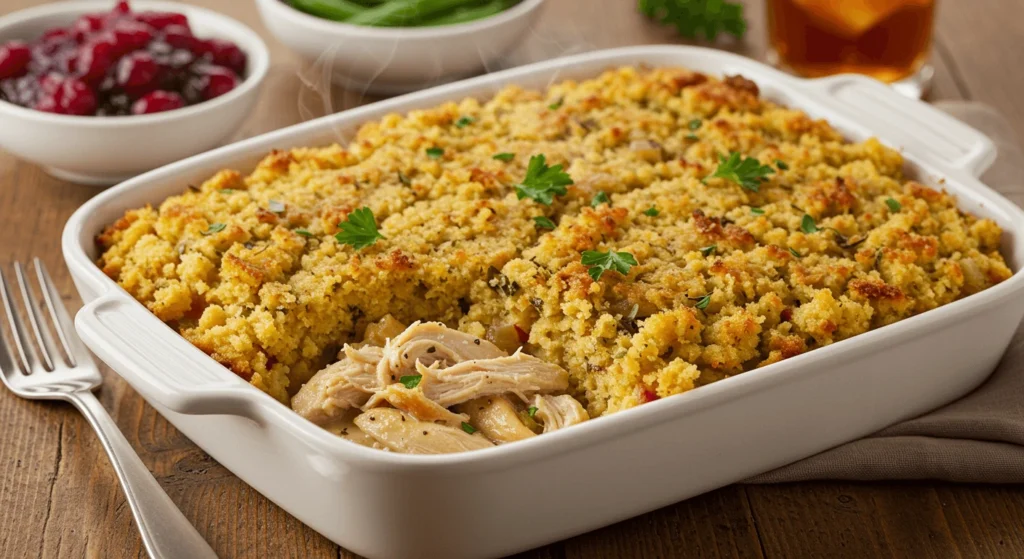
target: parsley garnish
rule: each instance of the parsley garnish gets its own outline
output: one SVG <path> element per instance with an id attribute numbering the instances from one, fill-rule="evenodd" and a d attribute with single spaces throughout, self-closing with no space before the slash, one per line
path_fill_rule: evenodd
<path id="1" fill-rule="evenodd" d="M 788 250 L 793 256 L 797 258 L 801 258 L 802 256 L 800 253 L 791 247 L 789 247 Z"/>
<path id="2" fill-rule="evenodd" d="M 711 294 L 707 294 L 702 297 L 698 299 L 695 305 L 696 308 L 702 310 L 706 309 L 710 302 L 711 298 Z"/>
<path id="3" fill-rule="evenodd" d="M 563 106 L 564 100 L 565 99 L 560 99 L 553 103 L 548 106 L 549 110 L 556 110 Z"/>
<path id="4" fill-rule="evenodd" d="M 561 164 L 548 167 L 544 154 L 531 156 L 525 178 L 521 183 L 515 186 L 518 199 L 529 198 L 545 205 L 551 205 L 555 195 L 564 195 L 567 191 L 566 186 L 573 184 L 571 177 L 564 172 Z"/>
<path id="5" fill-rule="evenodd" d="M 455 122 L 455 126 L 459 128 L 463 128 L 475 122 L 476 120 L 475 118 L 467 116 L 462 116 Z"/>
<path id="6" fill-rule="evenodd" d="M 696 118 L 688 121 L 688 126 L 689 130 L 694 131 L 698 130 L 702 126 L 702 122 L 700 118 Z"/>
<path id="7" fill-rule="evenodd" d="M 539 409 L 535 406 L 531 406 L 527 408 L 527 410 L 528 416 L 532 418 L 535 417 L 536 414 L 538 410 Z"/>
<path id="8" fill-rule="evenodd" d="M 808 214 L 805 213 L 802 218 L 800 227 L 803 232 L 809 234 L 817 232 L 819 229 L 816 224 L 814 218 Z"/>
<path id="9" fill-rule="evenodd" d="M 775 162 L 778 169 L 783 170 L 788 170 L 789 168 L 788 164 L 787 164 L 783 161 L 779 159 L 776 159 Z"/>
<path id="10" fill-rule="evenodd" d="M 638 264 L 633 255 L 627 252 L 620 252 L 610 251 L 606 252 L 592 251 L 589 250 L 582 253 L 581 262 L 588 267 L 588 274 L 592 277 L 594 281 L 598 281 L 605 270 L 614 270 L 624 275 L 628 274 L 632 266 L 636 266 Z"/>
<path id="11" fill-rule="evenodd" d="M 714 254 L 717 248 L 717 244 L 713 244 L 708 246 L 699 249 L 703 256 L 707 256 L 711 254 Z"/>
<path id="12" fill-rule="evenodd" d="M 901 206 L 900 202 L 891 197 L 886 200 L 886 204 L 892 213 L 901 212 Z"/>
<path id="13" fill-rule="evenodd" d="M 601 204 L 605 203 L 609 203 L 609 198 L 607 194 L 600 190 L 597 194 L 595 194 L 590 203 L 592 207 L 596 207 Z"/>
<path id="14" fill-rule="evenodd" d="M 765 210 L 759 207 L 751 207 L 750 212 L 753 215 L 763 215 L 765 212 Z"/>
<path id="15" fill-rule="evenodd" d="M 314 236 L 312 233 L 305 229 L 295 229 L 294 232 L 304 237 L 310 238 Z"/>
<path id="16" fill-rule="evenodd" d="M 418 386 L 418 385 L 422 379 L 422 374 L 412 374 L 414 375 L 402 376 L 400 377 L 399 382 L 409 389 L 412 389 Z"/>
<path id="17" fill-rule="evenodd" d="M 358 250 L 374 244 L 376 240 L 385 238 L 379 231 L 372 211 L 367 207 L 362 207 L 351 212 L 346 220 L 337 225 L 342 230 L 334 236 L 339 243 L 351 245 Z"/>
<path id="18" fill-rule="evenodd" d="M 473 426 L 466 422 L 462 422 L 461 425 L 462 430 L 469 434 L 474 434 L 477 430 L 477 429 L 473 427 Z"/>
<path id="19" fill-rule="evenodd" d="M 638 7 L 640 12 L 662 24 L 674 26 L 682 37 L 694 39 L 701 33 L 708 41 L 714 41 L 721 31 L 741 39 L 747 28 L 742 4 L 720 0 L 638 0 Z"/>
<path id="20" fill-rule="evenodd" d="M 425 151 L 428 156 L 433 159 L 437 159 L 441 158 L 444 154 L 444 149 L 436 147 L 428 148 Z"/>
<path id="21" fill-rule="evenodd" d="M 226 227 L 226 224 L 222 223 L 214 223 L 209 225 L 208 229 L 201 234 L 205 235 L 209 235 L 223 231 Z"/>
<path id="22" fill-rule="evenodd" d="M 732 152 L 728 158 L 720 155 L 720 165 L 710 177 L 716 177 L 731 181 L 750 191 L 758 192 L 761 181 L 766 179 L 767 175 L 775 172 L 770 166 L 760 164 L 759 160 L 753 157 L 744 157 L 738 152 Z"/>
<path id="23" fill-rule="evenodd" d="M 281 213 L 285 211 L 285 204 L 279 201 L 271 199 L 268 203 L 268 209 L 272 212 L 277 213 Z"/>
<path id="24" fill-rule="evenodd" d="M 659 215 L 659 210 L 652 206 L 643 212 L 643 214 L 651 217 L 655 217 Z"/>
<path id="25" fill-rule="evenodd" d="M 508 162 L 514 159 L 515 155 L 516 154 L 506 152 L 498 153 L 491 158 L 499 161 Z"/>
<path id="26" fill-rule="evenodd" d="M 556 226 L 552 220 L 544 216 L 537 216 L 533 218 L 537 227 L 544 229 L 554 230 Z"/>
<path id="27" fill-rule="evenodd" d="M 227 188 L 223 188 L 225 189 L 221 189 L 218 191 L 222 194 L 229 195 L 235 192 L 235 189 Z"/>
<path id="28" fill-rule="evenodd" d="M 684 139 L 696 141 L 700 139 L 699 138 L 697 135 L 691 133 L 684 137 L 686 138 Z"/>

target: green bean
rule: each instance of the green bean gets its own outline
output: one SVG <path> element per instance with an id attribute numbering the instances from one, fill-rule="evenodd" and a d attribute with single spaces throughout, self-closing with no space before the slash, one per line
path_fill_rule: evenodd
<path id="1" fill-rule="evenodd" d="M 419 24 L 423 26 L 432 26 L 451 25 L 468 22 L 492 16 L 504 11 L 519 1 L 517 0 L 491 0 L 483 4 L 476 6 L 470 6 L 457 8 L 451 11 L 427 20 Z"/>
<path id="2" fill-rule="evenodd" d="M 367 9 L 347 20 L 348 23 L 361 25 L 382 26 L 406 26 L 415 25 L 432 17 L 461 6 L 472 4 L 473 0 L 390 0 L 385 3 L 375 7 Z"/>
<path id="3" fill-rule="evenodd" d="M 368 10 L 366 7 L 349 0 L 290 0 L 290 5 L 299 10 L 318 17 L 338 21 L 344 21 Z"/>

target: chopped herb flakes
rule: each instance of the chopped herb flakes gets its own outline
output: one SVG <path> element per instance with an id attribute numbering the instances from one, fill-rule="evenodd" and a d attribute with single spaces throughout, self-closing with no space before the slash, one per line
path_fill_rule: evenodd
<path id="1" fill-rule="evenodd" d="M 277 213 L 281 213 L 285 211 L 285 204 L 279 201 L 271 199 L 268 203 L 268 209 L 272 212 Z"/>
<path id="2" fill-rule="evenodd" d="M 901 211 L 901 203 L 891 197 L 886 200 L 886 204 L 891 212 L 896 213 Z"/>
<path id="3" fill-rule="evenodd" d="M 351 245 L 358 250 L 374 244 L 376 240 L 385 238 L 379 231 L 372 211 L 367 207 L 362 207 L 351 212 L 346 220 L 337 225 L 342 230 L 334 236 L 339 243 Z"/>
<path id="4" fill-rule="evenodd" d="M 690 140 L 696 141 L 700 139 L 699 138 L 697 135 L 691 133 L 685 136 L 685 139 Z"/>
<path id="5" fill-rule="evenodd" d="M 516 155 L 512 153 L 505 152 L 496 154 L 491 158 L 493 159 L 505 162 L 508 162 L 513 160 Z"/>
<path id="6" fill-rule="evenodd" d="M 553 103 L 548 106 L 549 110 L 553 111 L 558 109 L 562 107 L 564 103 L 564 99 L 559 99 Z"/>
<path id="7" fill-rule="evenodd" d="M 455 123 L 456 128 L 463 128 L 475 122 L 476 120 L 475 118 L 467 116 L 461 116 Z"/>
<path id="8" fill-rule="evenodd" d="M 775 159 L 776 167 L 781 170 L 788 170 L 789 168 L 788 164 L 787 164 L 783 161 L 779 159 Z"/>
<path id="9" fill-rule="evenodd" d="M 564 172 L 561 164 L 548 167 L 544 154 L 540 154 L 531 157 L 528 166 L 526 175 L 522 182 L 515 186 L 518 199 L 529 198 L 545 205 L 551 205 L 556 195 L 564 195 L 567 191 L 566 186 L 573 184 L 571 177 Z"/>
<path id="10" fill-rule="evenodd" d="M 708 294 L 698 299 L 695 305 L 696 308 L 702 310 L 706 309 L 710 302 L 711 298 L 711 294 Z"/>
<path id="11" fill-rule="evenodd" d="M 544 216 L 537 216 L 532 218 L 533 219 L 537 227 L 543 229 L 547 229 L 552 230 L 556 228 L 555 223 L 550 219 Z"/>
<path id="12" fill-rule="evenodd" d="M 473 427 L 473 426 L 466 422 L 462 422 L 461 425 L 462 430 L 469 434 L 474 434 L 477 430 L 477 429 Z"/>
<path id="13" fill-rule="evenodd" d="M 819 229 L 816 224 L 814 218 L 808 214 L 804 214 L 802 218 L 800 227 L 803 232 L 809 234 L 819 231 Z"/>
<path id="14" fill-rule="evenodd" d="M 763 165 L 754 157 L 744 157 L 738 152 L 732 152 L 729 157 L 720 156 L 720 162 L 717 168 L 710 178 L 721 178 L 735 183 L 748 190 L 755 192 L 759 191 L 760 182 L 767 179 L 767 175 L 773 174 L 774 170 L 769 166 Z"/>
<path id="15" fill-rule="evenodd" d="M 708 246 L 699 249 L 703 256 L 707 256 L 715 253 L 717 248 L 716 243 Z"/>
<path id="16" fill-rule="evenodd" d="M 688 122 L 688 129 L 692 131 L 698 130 L 702 125 L 702 120 L 698 118 L 694 118 Z"/>
<path id="17" fill-rule="evenodd" d="M 656 208 L 652 206 L 643 212 L 643 214 L 651 217 L 655 217 L 658 216 L 660 212 Z"/>
<path id="18" fill-rule="evenodd" d="M 222 194 L 229 195 L 234 193 L 236 189 L 227 188 L 223 188 L 225 189 L 221 189 L 218 191 Z"/>
<path id="19" fill-rule="evenodd" d="M 600 191 L 594 195 L 591 201 L 591 206 L 596 208 L 599 204 L 610 203 L 608 195 L 604 191 Z"/>
<path id="20" fill-rule="evenodd" d="M 627 252 L 620 252 L 610 251 L 606 252 L 592 251 L 589 250 L 582 253 L 581 262 L 588 267 L 588 273 L 594 281 L 598 281 L 602 275 L 606 270 L 614 270 L 624 275 L 628 274 L 632 266 L 639 265 L 633 255 Z"/>
<path id="21" fill-rule="evenodd" d="M 427 156 L 433 159 L 437 159 L 441 158 L 444 154 L 444 149 L 435 147 L 425 149 Z"/>
<path id="22" fill-rule="evenodd" d="M 765 210 L 759 207 L 751 207 L 750 212 L 753 215 L 763 215 L 765 212 Z"/>
<path id="23" fill-rule="evenodd" d="M 404 376 L 400 377 L 399 382 L 407 388 L 412 389 L 418 386 L 422 379 L 422 374 L 414 374 L 412 375 Z"/>
<path id="24" fill-rule="evenodd" d="M 398 178 L 400 183 L 406 186 L 412 185 L 411 184 L 411 180 L 406 175 L 401 172 L 398 172 Z"/>
<path id="25" fill-rule="evenodd" d="M 801 258 L 802 256 L 800 253 L 791 247 L 789 247 L 788 250 L 793 256 L 797 258 Z"/>
<path id="26" fill-rule="evenodd" d="M 299 229 L 295 229 L 294 232 L 304 237 L 310 238 L 314 235 L 309 231 L 305 229 Z"/>
<path id="27" fill-rule="evenodd" d="M 209 225 L 208 229 L 201 234 L 205 235 L 209 235 L 223 231 L 226 227 L 226 224 L 222 223 L 214 223 Z"/>
<path id="28" fill-rule="evenodd" d="M 539 409 L 535 406 L 529 406 L 527 409 L 528 416 L 531 418 L 534 418 L 538 410 Z"/>

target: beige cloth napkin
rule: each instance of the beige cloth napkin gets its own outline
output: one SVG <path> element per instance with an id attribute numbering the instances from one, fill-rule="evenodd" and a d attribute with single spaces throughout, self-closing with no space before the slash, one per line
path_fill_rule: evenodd
<path id="1" fill-rule="evenodd" d="M 932 479 L 961 482 L 1024 483 L 1024 327 L 1017 333 L 996 371 L 984 384 L 963 398 L 920 417 L 894 425 L 866 438 L 851 442 L 750 479 L 746 483 L 771 483 L 821 479 L 861 480 Z M 996 111 L 979 103 L 947 102 L 936 104 L 939 108 L 987 134 L 998 145 L 999 153 L 996 163 L 983 177 L 983 182 L 1024 207 L 1024 155 L 1014 133 Z"/>

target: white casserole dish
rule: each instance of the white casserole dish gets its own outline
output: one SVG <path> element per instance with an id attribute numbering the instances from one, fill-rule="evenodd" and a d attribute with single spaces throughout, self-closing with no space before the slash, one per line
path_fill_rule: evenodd
<path id="1" fill-rule="evenodd" d="M 227 146 L 142 175 L 95 197 L 70 217 L 63 235 L 63 253 L 85 304 L 75 322 L 85 343 L 179 429 L 222 464 L 293 515 L 345 548 L 369 557 L 477 557 L 509 554 L 591 530 L 781 466 L 927 411 L 963 395 L 981 383 L 996 366 L 1024 312 L 1024 211 L 975 180 L 995 156 L 991 142 L 977 131 L 918 101 L 908 100 L 878 82 L 853 75 L 806 81 L 730 53 L 693 47 L 659 46 L 608 50 L 559 59 L 476 78 L 354 109 Z M 996 220 L 1005 230 L 1003 251 L 1015 273 L 1009 280 L 969 298 L 857 337 L 679 395 L 523 442 L 475 452 L 436 456 L 394 455 L 347 443 L 314 425 L 240 379 L 180 337 L 95 267 L 94 236 L 127 209 L 158 202 L 225 167 L 247 170 L 267 151 L 343 140 L 360 123 L 394 111 L 402 112 L 468 96 L 486 97 L 510 82 L 537 89 L 559 79 L 589 77 L 608 67 L 628 64 L 677 65 L 716 75 L 740 73 L 758 83 L 764 96 L 825 118 L 853 140 L 875 135 L 890 146 L 903 147 L 911 176 L 954 192 L 965 210 Z"/>

